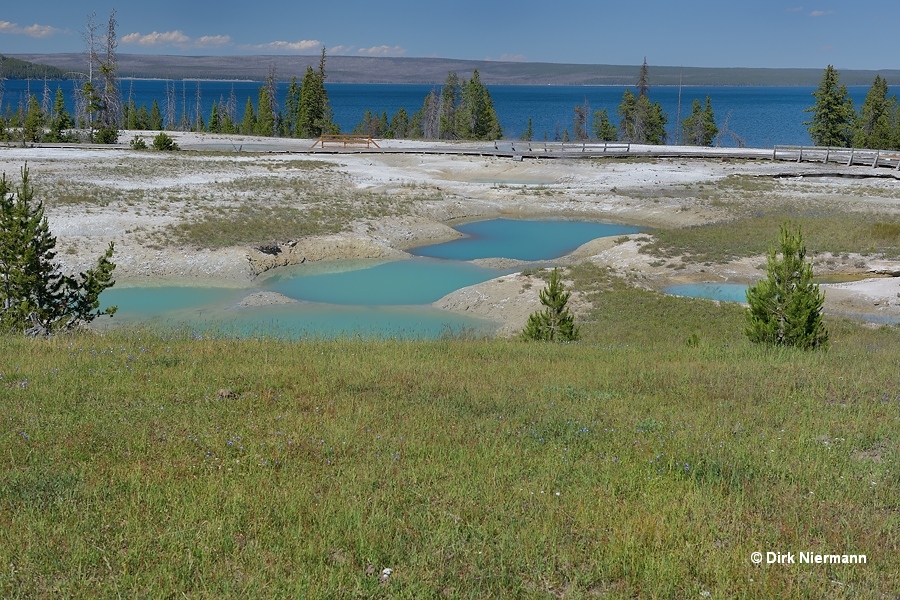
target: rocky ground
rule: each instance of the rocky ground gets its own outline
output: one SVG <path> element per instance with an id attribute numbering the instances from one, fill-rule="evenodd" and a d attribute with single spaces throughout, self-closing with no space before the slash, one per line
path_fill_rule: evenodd
<path id="1" fill-rule="evenodd" d="M 300 153 L 312 143 L 272 140 L 262 149 L 259 139 L 179 134 L 178 143 L 197 152 L 160 153 L 113 149 L 7 147 L 0 149 L 0 168 L 14 183 L 26 161 L 39 198 L 45 202 L 51 227 L 58 238 L 59 258 L 67 270 L 85 269 L 111 240 L 116 244 L 117 279 L 121 285 L 226 285 L 249 288 L 260 273 L 283 266 L 351 258 L 404 259 L 408 248 L 455 238 L 454 223 L 485 218 L 561 216 L 667 228 L 700 225 L 730 218 L 728 212 L 704 191 L 731 176 L 740 175 L 775 181 L 772 202 L 839 202 L 849 210 L 878 211 L 900 220 L 900 180 L 892 177 L 871 178 L 872 168 L 749 160 L 679 159 L 637 160 L 526 160 L 413 153 L 400 154 L 310 155 Z M 639 248 L 653 239 L 647 234 L 591 241 L 558 263 L 588 260 L 628 275 L 639 285 L 655 289 L 682 282 L 752 282 L 762 274 L 763 255 L 715 265 L 685 261 L 675 270 Z M 900 315 L 900 277 L 900 264 L 867 255 L 816 256 L 816 272 L 871 278 L 826 286 L 826 308 L 843 312 Z M 457 291 L 435 303 L 439 307 L 503 322 L 502 335 L 519 331 L 530 313 L 540 307 L 536 296 L 543 282 L 519 273 Z M 270 239 L 262 232 L 260 242 L 206 246 L 202 239 L 179 239 L 182 225 L 211 219 L 240 226 L 249 212 L 263 207 L 273 215 L 313 214 L 338 226 L 316 233 Z M 285 299 L 256 294 L 247 298 L 247 304 L 281 302 Z M 415 143 L 393 142 L 414 152 Z"/>

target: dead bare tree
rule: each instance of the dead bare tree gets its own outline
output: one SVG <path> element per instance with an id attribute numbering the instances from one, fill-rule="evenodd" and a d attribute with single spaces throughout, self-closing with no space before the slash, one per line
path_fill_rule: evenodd
<path id="1" fill-rule="evenodd" d="M 727 114 L 716 138 L 716 147 L 720 147 L 725 136 L 729 137 L 736 143 L 738 148 L 744 148 L 746 143 L 745 139 L 729 129 L 729 124 L 732 113 L 730 110 Z"/>
<path id="2" fill-rule="evenodd" d="M 101 98 L 102 107 L 101 118 L 101 126 L 109 130 L 118 130 L 121 119 L 121 99 L 117 71 L 117 45 L 115 8 L 110 13 L 105 41 L 106 52 L 104 61 L 100 69 L 104 82 Z"/>
<path id="3" fill-rule="evenodd" d="M 175 84 L 174 80 L 171 83 L 171 88 L 168 81 L 166 83 L 166 116 L 165 129 L 170 130 L 174 130 L 176 125 L 176 107 Z"/>
<path id="4" fill-rule="evenodd" d="M 204 128 L 204 123 L 202 113 L 202 106 L 201 85 L 199 79 L 196 83 L 196 97 L 195 110 L 194 127 L 195 131 L 202 131 Z"/>

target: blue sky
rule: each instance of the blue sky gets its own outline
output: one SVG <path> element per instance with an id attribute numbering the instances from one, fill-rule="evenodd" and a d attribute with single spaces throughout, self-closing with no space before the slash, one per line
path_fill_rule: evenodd
<path id="1" fill-rule="evenodd" d="M 77 0 L 38 0 L 23 3 L 4 0 L 0 13 L 0 53 L 44 53 L 84 51 L 82 35 L 91 12 L 104 30 L 111 10 L 116 10 L 119 53 L 172 54 L 318 54 L 324 46 L 330 55 L 432 57 L 540 62 L 637 65 L 646 57 L 649 64 L 663 66 L 756 67 L 798 67 L 823 68 L 830 63 L 839 69 L 900 69 L 895 36 L 900 27 L 896 0 L 846 1 L 817 0 L 811 5 L 798 0 L 706 1 L 617 0 L 288 0 L 217 0 L 213 2 L 162 0 L 94 3 Z"/>

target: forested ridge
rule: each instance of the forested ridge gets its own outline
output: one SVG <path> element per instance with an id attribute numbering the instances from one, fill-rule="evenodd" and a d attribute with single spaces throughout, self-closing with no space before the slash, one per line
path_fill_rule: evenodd
<path id="1" fill-rule="evenodd" d="M 329 56 L 329 81 L 333 83 L 402 83 L 441 84 L 450 70 L 468 79 L 477 68 L 485 85 L 633 85 L 636 65 L 591 64 L 591 57 L 585 57 L 584 64 L 484 61 L 445 58 Z M 176 56 L 172 55 L 148 55 L 119 53 L 119 73 L 123 77 L 182 79 L 241 79 L 263 81 L 272 67 L 285 82 L 294 77 L 302 78 L 308 67 L 317 68 L 319 55 Z M 720 68 L 668 66 L 654 66 L 654 85 L 771 85 L 776 86 L 817 85 L 821 77 L 821 68 Z M 59 67 L 63 71 L 84 71 L 87 62 L 84 53 L 62 54 L 17 54 L 15 58 Z M 878 74 L 890 85 L 900 85 L 900 69 L 882 70 L 841 70 L 842 81 L 847 85 L 869 85 Z"/>

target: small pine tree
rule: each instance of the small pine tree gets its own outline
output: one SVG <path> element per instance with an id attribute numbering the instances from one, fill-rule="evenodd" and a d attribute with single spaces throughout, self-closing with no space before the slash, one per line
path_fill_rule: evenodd
<path id="1" fill-rule="evenodd" d="M 153 130 L 163 130 L 163 120 L 158 102 L 154 98 L 150 111 L 148 129 Z"/>
<path id="2" fill-rule="evenodd" d="M 533 121 L 532 117 L 529 117 L 526 128 L 521 137 L 522 141 L 532 141 L 533 137 Z"/>
<path id="3" fill-rule="evenodd" d="M 23 134 L 23 140 L 31 142 L 39 142 L 43 139 L 44 133 L 45 117 L 40 104 L 35 95 L 32 94 L 29 99 L 24 123 Z"/>
<path id="4" fill-rule="evenodd" d="M 574 322 L 574 318 L 566 305 L 572 293 L 566 291 L 560 280 L 558 269 L 554 268 L 551 274 L 549 285 L 539 292 L 539 297 L 542 305 L 546 307 L 543 311 L 533 313 L 529 318 L 523 333 L 524 339 L 542 341 L 576 341 L 579 337 L 579 329 Z"/>
<path id="5" fill-rule="evenodd" d="M 799 226 L 794 232 L 788 223 L 781 227 L 779 248 L 770 250 L 767 260 L 767 277 L 748 289 L 747 296 L 749 307 L 745 333 L 752 342 L 812 349 L 827 346 L 828 336 L 822 317 L 824 294 L 813 281 L 812 265 L 805 260 L 806 250 Z"/>
<path id="6" fill-rule="evenodd" d="M 99 296 L 106 289 L 113 286 L 112 272 L 116 266 L 111 261 L 114 248 L 112 242 L 93 268 L 81 273 L 77 278 L 64 275 L 55 261 L 56 238 L 50 231 L 41 201 L 34 202 L 27 166 L 22 169 L 21 184 L 15 188 L 8 183 L 5 174 L 0 179 L 0 330 L 25 332 L 34 335 L 47 335 L 59 331 L 69 330 L 104 314 L 113 315 L 115 306 L 99 312 Z"/>
<path id="7" fill-rule="evenodd" d="M 618 137 L 618 132 L 616 128 L 610 121 L 606 108 L 593 112 L 593 129 L 594 137 L 601 141 L 615 141 Z"/>

